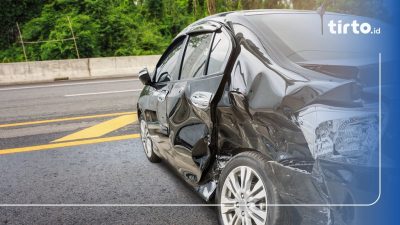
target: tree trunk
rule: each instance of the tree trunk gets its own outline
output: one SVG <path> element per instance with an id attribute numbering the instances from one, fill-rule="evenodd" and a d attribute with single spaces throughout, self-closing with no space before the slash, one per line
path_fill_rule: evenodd
<path id="1" fill-rule="evenodd" d="M 207 0 L 207 7 L 209 15 L 212 15 L 216 13 L 216 4 L 215 0 Z"/>
<path id="2" fill-rule="evenodd" d="M 193 8 L 193 13 L 196 18 L 197 16 L 197 0 L 193 0 L 192 2 Z"/>

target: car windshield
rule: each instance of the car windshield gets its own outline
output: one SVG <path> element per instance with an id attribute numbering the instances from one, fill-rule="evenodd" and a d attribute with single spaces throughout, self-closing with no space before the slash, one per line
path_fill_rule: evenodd
<path id="1" fill-rule="evenodd" d="M 262 42 L 266 43 L 281 54 L 296 63 L 304 63 L 321 61 L 376 57 L 382 47 L 376 44 L 383 42 L 378 40 L 381 34 L 372 34 L 372 32 L 384 32 L 383 25 L 376 21 L 368 18 L 346 15 L 330 13 L 326 13 L 321 21 L 320 14 L 314 13 L 271 13 L 269 14 L 251 14 L 247 16 L 249 20 L 255 27 Z M 372 26 L 368 34 L 364 34 L 360 32 L 360 26 L 358 26 L 358 34 L 353 32 L 352 22 L 356 20 L 358 24 L 368 23 Z M 366 32 L 368 27 L 363 27 Z M 320 25 L 323 24 L 323 29 Z M 347 33 L 344 32 L 347 28 Z M 370 44 L 375 43 L 375 46 Z M 330 23 L 336 25 L 329 25 Z"/>

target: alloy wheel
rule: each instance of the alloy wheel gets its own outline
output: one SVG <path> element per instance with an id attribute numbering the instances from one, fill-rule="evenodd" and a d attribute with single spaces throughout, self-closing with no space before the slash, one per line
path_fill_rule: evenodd
<path id="1" fill-rule="evenodd" d="M 140 123 L 141 137 L 141 141 L 142 141 L 145 153 L 149 159 L 152 155 L 152 142 L 149 136 L 149 132 L 148 130 L 147 123 L 143 120 L 142 119 Z"/>
<path id="2" fill-rule="evenodd" d="M 227 225 L 229 224 L 238 225 L 265 225 L 267 221 L 267 192 L 264 184 L 257 172 L 251 168 L 246 166 L 239 166 L 231 171 L 225 180 L 222 188 L 221 199 L 221 209 L 220 211 L 223 223 Z"/>

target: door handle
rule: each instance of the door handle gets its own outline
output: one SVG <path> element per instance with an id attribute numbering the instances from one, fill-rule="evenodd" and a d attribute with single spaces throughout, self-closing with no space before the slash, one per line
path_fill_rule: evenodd
<path id="1" fill-rule="evenodd" d="M 169 91 L 167 90 L 161 90 L 157 95 L 157 97 L 158 101 L 162 102 L 165 101 L 167 94 L 168 96 Z"/>
<path id="2" fill-rule="evenodd" d="M 212 93 L 206 92 L 202 92 L 201 91 L 193 93 L 190 99 L 193 105 L 198 108 L 204 109 L 208 108 L 212 97 Z"/>

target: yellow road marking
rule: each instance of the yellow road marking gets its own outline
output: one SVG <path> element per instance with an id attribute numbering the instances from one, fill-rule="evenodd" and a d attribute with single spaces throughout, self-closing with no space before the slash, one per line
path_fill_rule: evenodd
<path id="1" fill-rule="evenodd" d="M 99 143 L 115 141 L 131 139 L 139 138 L 141 136 L 138 134 L 129 134 L 131 135 L 126 135 L 110 137 L 94 139 L 85 140 L 79 141 L 75 141 L 59 143 L 54 143 L 45 145 L 33 146 L 17 148 L 0 150 L 0 155 L 28 152 L 44 150 L 54 149 L 58 148 L 75 146 L 82 145 L 94 144 Z"/>
<path id="2" fill-rule="evenodd" d="M 137 116 L 133 114 L 129 115 L 125 115 L 109 120 L 106 121 L 96 125 L 77 132 L 53 141 L 51 142 L 62 142 L 76 140 L 86 139 L 93 138 L 97 138 L 128 125 L 137 121 Z"/>
<path id="3" fill-rule="evenodd" d="M 14 127 L 18 126 L 33 125 L 49 123 L 57 122 L 70 121 L 87 119 L 100 118 L 110 117 L 117 116 L 132 114 L 136 114 L 136 112 L 123 112 L 119 113 L 101 114 L 95 115 L 83 116 L 77 117 L 63 118 L 47 120 L 33 121 L 29 122 L 25 122 L 9 124 L 0 124 L 0 128 Z"/>

